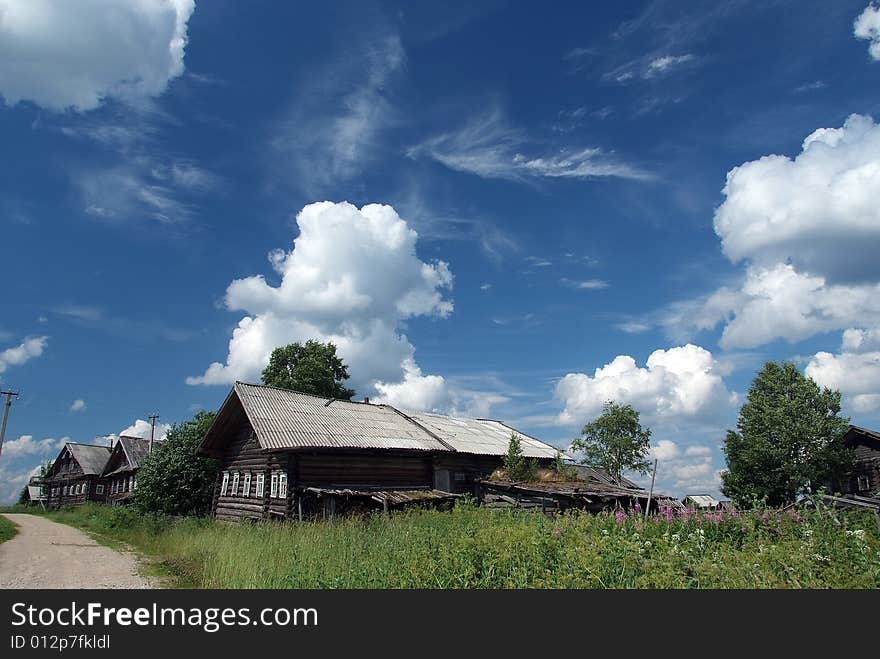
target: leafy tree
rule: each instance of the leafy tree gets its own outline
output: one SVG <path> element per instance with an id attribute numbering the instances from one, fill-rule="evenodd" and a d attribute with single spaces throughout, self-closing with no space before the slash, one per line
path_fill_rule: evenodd
<path id="1" fill-rule="evenodd" d="M 336 346 L 332 343 L 324 343 L 309 339 L 304 345 L 297 342 L 274 349 L 268 364 L 262 373 L 262 379 L 264 384 L 297 391 L 323 397 L 350 400 L 355 394 L 354 390 L 345 387 L 343 382 L 349 378 L 346 364 L 336 355 Z"/>
<path id="2" fill-rule="evenodd" d="M 538 465 L 536 460 L 532 458 L 526 458 L 523 454 L 521 439 L 517 433 L 513 432 L 510 439 L 509 444 L 508 451 L 504 458 L 504 469 L 509 481 L 527 481 L 534 480 L 537 474 Z"/>
<path id="3" fill-rule="evenodd" d="M 647 428 L 642 428 L 639 421 L 639 413 L 630 405 L 620 405 L 611 400 L 604 404 L 602 414 L 591 422 L 584 426 L 579 437 L 572 442 L 571 449 L 583 454 L 582 463 L 589 466 L 604 468 L 618 482 L 626 469 L 645 474 L 650 471 L 650 463 L 648 459 L 651 431 Z"/>
<path id="4" fill-rule="evenodd" d="M 808 484 L 814 488 L 841 476 L 852 464 L 852 452 L 843 445 L 841 439 L 847 428 L 848 419 L 840 417 L 840 392 L 817 386 L 813 380 L 803 375 L 792 362 L 779 363 L 768 361 L 755 377 L 739 415 L 736 431 L 728 430 L 724 448 L 728 470 L 722 474 L 724 493 L 742 506 L 753 504 L 760 499 L 770 506 L 781 506 L 793 501 Z"/>
<path id="5" fill-rule="evenodd" d="M 196 449 L 216 416 L 214 412 L 198 411 L 191 420 L 173 425 L 168 432 L 165 440 L 154 444 L 153 451 L 141 467 L 137 475 L 137 487 L 134 497 L 134 505 L 142 511 L 174 515 L 204 515 L 210 508 L 218 466 L 215 460 L 196 455 Z"/>

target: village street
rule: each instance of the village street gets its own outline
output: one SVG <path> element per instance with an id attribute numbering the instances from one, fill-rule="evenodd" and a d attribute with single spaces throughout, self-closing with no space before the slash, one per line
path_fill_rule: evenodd
<path id="1" fill-rule="evenodd" d="M 132 554 L 119 552 L 99 544 L 79 530 L 34 515 L 20 514 L 3 515 L 18 526 L 18 535 L 0 545 L 0 588 L 151 588 L 156 586 L 153 580 L 137 575 L 137 559 Z"/>

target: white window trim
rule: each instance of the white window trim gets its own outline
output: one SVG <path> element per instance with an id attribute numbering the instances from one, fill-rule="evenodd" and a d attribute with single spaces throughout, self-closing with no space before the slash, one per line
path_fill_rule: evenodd
<path id="1" fill-rule="evenodd" d="M 98 495 L 104 494 L 104 485 L 100 484 L 96 486 L 96 494 L 100 494 Z"/>
<path id="2" fill-rule="evenodd" d="M 228 487 L 229 479 L 229 472 L 223 472 L 222 481 L 220 492 L 220 496 L 226 496 Z"/>
<path id="3" fill-rule="evenodd" d="M 251 473 L 247 472 L 244 476 L 242 490 L 242 496 L 247 498 L 250 497 L 251 483 Z"/>
<path id="4" fill-rule="evenodd" d="M 233 475 L 230 496 L 238 496 L 239 490 L 240 475 L 239 472 L 234 472 Z"/>
<path id="5" fill-rule="evenodd" d="M 270 492 L 270 497 L 274 499 L 278 497 L 279 473 L 273 471 L 271 475 Z"/>
<path id="6" fill-rule="evenodd" d="M 265 492 L 265 474 L 261 473 L 258 473 L 256 479 L 256 497 L 263 497 Z"/>
<path id="7" fill-rule="evenodd" d="M 286 498 L 288 489 L 287 484 L 287 474 L 282 471 L 279 475 L 279 485 L 278 498 Z"/>

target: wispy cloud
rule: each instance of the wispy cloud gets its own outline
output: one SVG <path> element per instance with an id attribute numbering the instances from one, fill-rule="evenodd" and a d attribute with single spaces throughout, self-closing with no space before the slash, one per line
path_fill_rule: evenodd
<path id="1" fill-rule="evenodd" d="M 521 130 L 510 126 L 499 110 L 473 118 L 458 130 L 437 135 L 409 148 L 406 155 L 414 159 L 429 158 L 453 170 L 474 174 L 483 178 L 519 181 L 553 178 L 586 179 L 604 177 L 616 177 L 641 180 L 653 178 L 650 173 L 622 161 L 614 154 L 597 147 L 565 146 L 554 148 L 530 137 Z"/>
<path id="2" fill-rule="evenodd" d="M 159 320 L 149 319 L 131 319 L 117 315 L 109 314 L 100 308 L 91 306 L 70 304 L 57 307 L 50 311 L 76 324 L 119 336 L 123 336 L 137 340 L 147 340 L 160 339 L 175 342 L 185 341 L 195 336 L 197 332 L 172 326 Z"/>
<path id="3" fill-rule="evenodd" d="M 316 195 L 330 184 L 356 177 L 375 156 L 382 132 L 393 123 L 394 109 L 388 91 L 405 66 L 406 56 L 399 34 L 385 25 L 365 32 L 361 40 L 346 45 L 345 53 L 297 90 L 296 100 L 279 122 L 270 142 L 276 158 L 273 167 L 277 169 L 277 157 L 281 157 L 288 167 L 283 176 L 292 176 L 298 186 Z"/>
<path id="4" fill-rule="evenodd" d="M 561 285 L 578 290 L 600 290 L 608 288 L 610 285 L 607 281 L 600 279 L 575 280 L 567 278 L 563 278 L 559 280 Z"/>
<path id="5" fill-rule="evenodd" d="M 71 165 L 71 179 L 80 194 L 85 212 L 103 220 L 125 221 L 146 219 L 169 225 L 178 225 L 189 221 L 198 208 L 199 197 L 219 188 L 223 179 L 191 159 L 170 153 L 161 143 L 166 125 L 177 120 L 166 114 L 154 103 L 143 102 L 138 106 L 116 106 L 110 119 L 98 120 L 73 116 L 66 117 L 58 130 L 69 138 L 83 141 L 100 150 L 100 158 L 111 163 L 98 166 Z"/>

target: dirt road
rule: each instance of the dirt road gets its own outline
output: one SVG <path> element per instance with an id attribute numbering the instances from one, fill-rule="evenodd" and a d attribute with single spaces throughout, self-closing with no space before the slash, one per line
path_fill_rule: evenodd
<path id="1" fill-rule="evenodd" d="M 7 518 L 18 526 L 18 534 L 12 539 L 0 545 L 0 588 L 148 588 L 157 587 L 156 581 L 137 575 L 137 560 L 132 554 L 119 552 L 99 544 L 79 530 L 34 515 L 20 514 L 4 514 Z"/>

